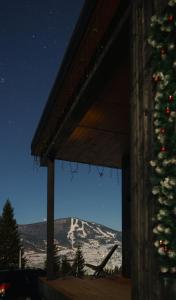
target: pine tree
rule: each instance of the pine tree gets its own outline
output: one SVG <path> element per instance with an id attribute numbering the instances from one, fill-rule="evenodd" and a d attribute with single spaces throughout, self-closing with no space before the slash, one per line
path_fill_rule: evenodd
<path id="1" fill-rule="evenodd" d="M 118 275 L 119 273 L 119 269 L 117 265 L 113 270 L 113 275 Z"/>
<path id="2" fill-rule="evenodd" d="M 109 268 L 105 268 L 102 272 L 102 277 L 111 276 L 115 276 L 119 274 L 119 268 L 117 266 L 113 269 Z"/>
<path id="3" fill-rule="evenodd" d="M 82 251 L 81 250 L 81 246 L 79 245 L 76 252 L 75 257 L 72 268 L 73 270 L 73 274 L 75 277 L 79 277 L 80 278 L 84 276 L 84 271 L 85 261 L 83 257 Z"/>
<path id="4" fill-rule="evenodd" d="M 20 239 L 18 231 L 18 226 L 14 217 L 13 209 L 9 200 L 7 200 L 3 208 L 2 217 L 1 215 L 0 222 L 0 240 L 1 238 L 0 245 L 0 269 L 17 268 L 19 264 L 19 253 L 21 246 Z M 23 265 L 24 264 L 24 260 L 22 260 Z"/>
<path id="5" fill-rule="evenodd" d="M 61 260 L 59 255 L 58 254 L 58 250 L 56 244 L 54 244 L 53 257 L 54 272 L 57 276 L 60 272 L 61 270 Z M 47 269 L 47 261 L 46 259 L 44 266 L 45 270 Z"/>
<path id="6" fill-rule="evenodd" d="M 54 251 L 53 255 L 54 263 L 54 271 L 55 273 L 59 273 L 60 269 L 61 269 L 61 265 L 60 256 L 58 254 L 58 250 L 56 244 L 54 244 Z"/>
<path id="7" fill-rule="evenodd" d="M 63 256 L 62 260 L 61 271 L 61 275 L 64 276 L 69 274 L 72 270 L 72 268 L 66 256 Z"/>

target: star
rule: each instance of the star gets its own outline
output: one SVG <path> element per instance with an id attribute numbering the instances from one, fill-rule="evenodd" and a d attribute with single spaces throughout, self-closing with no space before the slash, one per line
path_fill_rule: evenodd
<path id="1" fill-rule="evenodd" d="M 105 209 L 105 205 L 103 203 L 101 206 L 101 209 Z"/>
<path id="2" fill-rule="evenodd" d="M 47 29 L 49 30 L 47 31 L 53 31 L 57 28 L 55 26 L 51 25 L 49 25 Z"/>
<path id="3" fill-rule="evenodd" d="M 9 127 L 13 126 L 14 122 L 13 121 L 9 119 L 8 122 Z"/>
<path id="4" fill-rule="evenodd" d="M 27 6 L 31 4 L 31 1 L 30 0 L 26 0 L 26 4 Z"/>
<path id="5" fill-rule="evenodd" d="M 54 10 L 52 9 L 49 10 L 49 15 L 53 15 L 54 14 Z"/>
<path id="6" fill-rule="evenodd" d="M 6 80 L 5 79 L 4 77 L 0 77 L 0 83 L 3 84 L 4 84 Z"/>
<path id="7" fill-rule="evenodd" d="M 53 13 L 53 11 L 51 9 L 49 12 L 49 15 L 52 15 Z"/>
<path id="8" fill-rule="evenodd" d="M 32 34 L 32 39 L 36 39 L 36 34 L 34 34 L 36 33 Z"/>

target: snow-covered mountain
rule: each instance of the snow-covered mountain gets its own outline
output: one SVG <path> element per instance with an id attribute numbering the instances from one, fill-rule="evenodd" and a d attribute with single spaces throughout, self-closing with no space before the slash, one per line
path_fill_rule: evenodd
<path id="1" fill-rule="evenodd" d="M 116 266 L 120 267 L 122 258 L 121 257 L 121 243 L 122 237 L 120 231 L 116 231 L 103 225 L 92 222 L 81 220 L 77 218 L 66 218 L 55 220 L 54 229 L 55 227 L 55 243 L 57 246 L 59 255 L 67 255 L 68 259 L 73 260 L 75 252 L 78 244 L 81 244 L 82 250 L 86 263 L 88 263 L 96 265 L 100 264 L 103 259 L 113 246 L 114 244 L 118 244 L 118 248 L 114 253 L 107 265 L 107 267 L 112 269 Z M 39 223 L 30 224 L 24 225 L 19 225 L 19 231 L 22 238 L 26 257 L 28 261 L 28 266 L 39 267 L 43 267 L 46 256 L 46 222 L 41 222 Z"/>

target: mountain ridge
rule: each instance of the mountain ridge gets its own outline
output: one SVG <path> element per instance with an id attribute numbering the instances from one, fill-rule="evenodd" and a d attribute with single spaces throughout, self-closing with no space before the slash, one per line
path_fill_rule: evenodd
<path id="1" fill-rule="evenodd" d="M 114 266 L 114 267 L 121 264 L 121 249 L 122 233 L 106 226 L 95 222 L 86 221 L 78 218 L 69 217 L 67 218 L 56 219 L 54 222 L 54 241 L 57 247 L 59 255 L 67 255 L 69 259 L 73 259 L 78 244 L 81 245 L 82 249 L 86 262 L 96 264 L 100 263 L 102 258 L 107 254 L 114 244 L 118 244 L 118 248 L 114 257 L 113 263 L 111 263 L 111 267 Z M 46 220 L 42 222 L 33 223 L 29 224 L 19 225 L 19 232 L 23 240 L 23 242 L 25 253 L 28 258 L 30 257 L 30 264 L 36 265 L 40 260 L 40 267 L 46 257 L 46 233 L 47 225 Z"/>
<path id="2" fill-rule="evenodd" d="M 121 230 L 113 228 L 110 227 L 110 226 L 102 224 L 103 223 L 98 223 L 95 221 L 88 220 L 82 219 L 78 218 L 80 217 L 74 216 L 72 217 L 66 217 L 58 218 L 54 219 L 54 223 L 56 221 L 70 219 L 77 219 L 81 220 L 85 222 L 90 222 L 88 223 L 96 224 L 102 226 L 103 226 L 112 230 L 119 232 L 121 232 Z M 30 223 L 22 224 L 18 224 L 19 227 L 24 226 L 28 226 L 38 224 L 42 224 L 47 222 L 47 220 L 42 220 L 44 221 L 38 221 Z"/>

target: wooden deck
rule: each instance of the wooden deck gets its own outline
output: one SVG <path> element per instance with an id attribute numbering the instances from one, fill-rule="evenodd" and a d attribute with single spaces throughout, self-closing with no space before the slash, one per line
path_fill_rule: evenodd
<path id="1" fill-rule="evenodd" d="M 59 279 L 51 281 L 47 281 L 46 278 L 41 278 L 40 284 L 44 287 L 42 290 L 46 299 L 51 299 L 80 300 L 131 300 L 131 280 L 119 277 L 106 279 L 102 278 L 98 279 L 79 279 L 71 277 L 72 278 Z"/>

